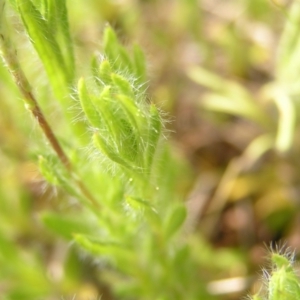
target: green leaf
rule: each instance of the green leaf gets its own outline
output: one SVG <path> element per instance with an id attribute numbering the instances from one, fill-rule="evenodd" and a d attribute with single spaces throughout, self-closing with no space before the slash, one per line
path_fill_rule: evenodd
<path id="1" fill-rule="evenodd" d="M 46 212 L 41 215 L 41 219 L 46 226 L 54 232 L 68 240 L 72 240 L 75 234 L 90 234 L 95 233 L 95 228 L 92 227 L 92 225 L 88 224 L 85 218 L 79 218 L 78 215 L 61 215 L 51 212 Z"/>
<path id="2" fill-rule="evenodd" d="M 131 161 L 135 165 L 139 165 L 140 161 L 139 156 L 140 158 L 139 150 L 140 142 L 137 128 L 132 118 L 130 118 L 124 109 L 124 105 L 118 101 L 116 96 L 113 96 L 110 92 L 110 87 L 108 86 L 103 89 L 101 94 L 97 97 L 96 96 L 92 98 L 93 103 L 101 118 L 102 125 L 99 131 L 101 141 L 96 142 L 109 158 L 119 163 L 127 161 Z M 101 137 L 106 137 L 105 140 Z"/>
<path id="3" fill-rule="evenodd" d="M 93 55 L 91 61 L 91 66 L 90 64 L 91 70 L 91 71 L 93 78 L 95 82 L 100 88 L 104 86 L 103 85 L 100 79 L 99 74 L 99 69 L 100 65 L 99 64 L 98 57 L 95 55 Z"/>
<path id="4" fill-rule="evenodd" d="M 144 164 L 142 163 L 144 162 L 140 161 L 140 157 L 144 154 L 140 151 L 140 136 L 138 136 L 136 128 L 132 126 L 126 115 L 120 115 L 120 116 L 117 120 L 116 125 L 119 128 L 120 132 L 120 137 L 118 141 L 117 140 L 118 148 L 124 157 L 126 159 L 132 162 L 133 164 L 137 165 Z"/>
<path id="5" fill-rule="evenodd" d="M 54 185 L 58 185 L 62 183 L 64 183 L 63 182 L 62 178 L 58 175 L 56 167 L 54 164 L 50 164 L 50 163 L 45 157 L 41 156 L 39 156 L 39 168 L 44 178 L 50 183 Z"/>
<path id="6" fill-rule="evenodd" d="M 248 91 L 236 82 L 224 79 L 219 76 L 200 67 L 193 67 L 188 72 L 189 77 L 196 82 L 212 91 L 201 98 L 201 104 L 206 108 L 212 110 L 230 114 L 247 118 L 255 122 L 264 126 L 270 125 L 269 118 L 251 96 Z"/>
<path id="7" fill-rule="evenodd" d="M 224 87 L 224 80 L 215 74 L 206 70 L 203 68 L 198 67 L 194 67 L 190 69 L 189 69 L 187 74 L 191 79 L 197 83 L 213 90 L 220 91 L 225 88 Z"/>
<path id="8" fill-rule="evenodd" d="M 126 196 L 125 199 L 126 199 L 126 203 L 135 211 L 142 213 L 143 215 L 146 219 L 158 233 L 161 229 L 161 220 L 156 210 L 150 203 L 150 202 L 140 198 L 131 196 Z"/>
<path id="9" fill-rule="evenodd" d="M 112 146 L 107 143 L 107 140 L 97 133 L 96 132 L 93 136 L 93 140 L 96 147 L 110 159 L 115 162 L 126 168 L 131 170 L 135 168 L 128 162 L 124 160 L 116 150 L 112 148 Z"/>
<path id="10" fill-rule="evenodd" d="M 99 115 L 97 110 L 93 104 L 90 96 L 89 96 L 85 82 L 83 78 L 82 77 L 79 81 L 78 86 L 78 92 L 81 105 L 84 112 L 88 120 L 93 127 L 97 128 L 101 128 L 102 126 L 100 115 Z"/>
<path id="11" fill-rule="evenodd" d="M 142 114 L 141 110 L 138 108 L 132 98 L 129 97 L 125 95 L 119 94 L 115 96 L 119 101 L 124 111 L 127 116 L 129 121 L 132 125 L 132 127 L 137 129 L 138 132 L 140 123 L 139 120 Z"/>
<path id="12" fill-rule="evenodd" d="M 133 58 L 135 69 L 136 76 L 138 81 L 143 84 L 145 82 L 146 78 L 146 62 L 144 53 L 141 48 L 137 45 L 135 45 L 133 49 Z"/>
<path id="13" fill-rule="evenodd" d="M 82 247 L 91 253 L 95 256 L 99 256 L 103 257 L 104 256 L 108 258 L 113 258 L 114 262 L 118 264 L 118 268 L 125 271 L 130 274 L 135 273 L 140 271 L 135 270 L 136 260 L 135 256 L 133 256 L 131 251 L 126 245 L 117 243 L 118 242 L 107 240 L 102 240 L 93 238 L 80 234 L 75 234 L 75 241 Z"/>
<path id="14" fill-rule="evenodd" d="M 280 300 L 284 299 L 295 300 L 299 299 L 300 293 L 299 279 L 298 278 L 295 273 L 293 269 L 289 270 L 285 267 L 281 267 L 281 268 L 277 270 L 272 272 L 271 278 L 269 280 L 269 299 L 272 300 Z"/>
<path id="15" fill-rule="evenodd" d="M 119 46 L 120 46 L 116 35 L 112 28 L 109 26 L 105 29 L 103 37 L 103 47 L 105 55 L 108 57 L 111 63 L 116 63 L 117 58 L 118 60 L 119 50 Z"/>
<path id="16" fill-rule="evenodd" d="M 130 196 L 126 196 L 126 201 L 129 206 L 136 210 L 153 209 L 153 208 L 148 201 L 146 201 L 140 198 Z"/>
<path id="17" fill-rule="evenodd" d="M 60 47 L 67 70 L 68 70 L 69 82 L 73 82 L 75 70 L 75 63 L 73 46 L 73 42 L 71 38 L 69 29 L 68 16 L 66 4 L 66 0 L 47 0 L 49 9 L 48 10 L 48 18 L 46 18 L 48 21 L 48 28 L 52 28 L 56 30 L 55 31 L 56 39 Z"/>
<path id="18" fill-rule="evenodd" d="M 73 180 L 70 180 L 69 175 L 66 170 L 61 164 L 60 161 L 58 161 L 57 157 L 49 157 L 39 156 L 39 168 L 41 173 L 46 180 L 51 184 L 55 186 L 59 186 L 63 187 L 65 191 L 71 195 L 75 196 L 78 199 L 82 199 L 80 200 L 85 201 L 80 192 L 76 186 Z"/>
<path id="19" fill-rule="evenodd" d="M 251 300 L 265 300 L 257 294 L 255 296 L 254 294 L 251 298 Z"/>
<path id="20" fill-rule="evenodd" d="M 162 128 L 162 121 L 159 112 L 157 108 L 154 104 L 151 104 L 150 109 L 150 113 L 148 135 L 147 156 L 146 154 L 147 164 L 148 168 L 150 168 L 153 160 L 158 141 L 159 140 Z"/>
<path id="21" fill-rule="evenodd" d="M 70 76 L 70 81 L 74 81 L 73 80 L 75 65 L 73 49 L 73 44 L 70 36 L 68 20 L 67 9 L 66 4 L 66 0 L 32 0 L 32 3 L 40 12 L 47 24 L 50 31 L 49 33 L 54 37 L 59 45 Z"/>
<path id="22" fill-rule="evenodd" d="M 240 98 L 236 102 L 235 98 L 225 96 L 213 93 L 205 94 L 201 99 L 201 105 L 207 109 L 220 112 L 242 117 L 254 121 L 259 124 L 265 124 L 265 120 L 262 115 L 253 104 L 253 102 Z"/>
<path id="23" fill-rule="evenodd" d="M 100 128 L 107 132 L 106 134 L 109 138 L 114 140 L 117 141 L 119 137 L 119 132 L 118 128 L 114 125 L 115 119 L 114 111 L 116 106 L 112 99 L 111 88 L 110 86 L 106 86 L 102 91 L 99 96 L 95 96 L 91 97 L 92 103 L 93 103 L 95 108 L 103 121 L 103 124 L 98 128 Z"/>
<path id="24" fill-rule="evenodd" d="M 165 225 L 165 231 L 164 229 L 166 239 L 168 239 L 171 237 L 180 229 L 184 222 L 186 218 L 187 214 L 187 212 L 185 207 L 181 205 L 176 207 L 175 208 L 171 213 L 168 218 Z"/>
<path id="25" fill-rule="evenodd" d="M 116 87 L 118 87 L 118 88 L 120 92 L 121 93 L 127 96 L 132 97 L 134 96 L 132 88 L 127 79 L 122 76 L 114 73 L 114 74 L 111 75 L 112 80 Z"/>
<path id="26" fill-rule="evenodd" d="M 64 61 L 60 48 L 54 36 L 52 35 L 46 20 L 42 16 L 38 9 L 34 6 L 30 0 L 17 0 L 18 8 L 24 25 L 36 50 L 40 57 L 43 63 L 57 98 L 61 100 L 65 97 L 65 89 L 70 82 L 70 78 L 67 66 Z"/>
<path id="27" fill-rule="evenodd" d="M 108 60 L 106 59 L 105 59 L 100 63 L 99 70 L 99 74 L 97 77 L 103 86 L 104 85 L 111 85 L 112 83 L 111 75 L 112 73 L 112 69 L 110 64 Z"/>
<path id="28" fill-rule="evenodd" d="M 129 55 L 127 51 L 123 46 L 119 45 L 119 62 L 121 69 L 122 67 L 124 71 L 128 72 L 133 73 L 133 68 L 131 60 Z"/>
<path id="29" fill-rule="evenodd" d="M 112 28 L 108 26 L 105 30 L 104 32 L 103 41 L 103 46 L 105 55 L 113 66 L 114 71 L 120 72 L 120 71 L 128 73 L 132 73 L 133 71 L 133 66 L 130 57 L 128 53 L 125 49 L 119 42 L 117 37 L 116 34 Z"/>
<path id="30" fill-rule="evenodd" d="M 300 1 L 293 1 L 285 25 L 283 33 L 281 36 L 277 53 L 278 53 L 278 56 L 276 68 L 276 72 L 277 78 L 285 83 L 289 84 L 293 81 L 299 81 L 299 76 L 300 60 L 299 56 L 300 46 L 300 29 L 299 25 L 300 19 Z"/>
<path id="31" fill-rule="evenodd" d="M 292 271 L 291 261 L 286 257 L 285 256 L 278 253 L 272 253 L 271 258 L 272 262 L 276 267 L 277 269 L 286 268 L 287 268 L 288 271 Z"/>
<path id="32" fill-rule="evenodd" d="M 274 96 L 274 101 L 278 108 L 279 113 L 278 128 L 276 140 L 276 148 L 281 152 L 285 152 L 290 149 L 293 144 L 295 134 L 296 126 L 296 109 L 293 101 L 284 90 L 278 89 Z"/>
<path id="33" fill-rule="evenodd" d="M 246 169 L 249 167 L 253 166 L 256 161 L 260 158 L 268 151 L 273 148 L 274 144 L 274 137 L 270 134 L 265 134 L 257 137 L 251 141 L 244 151 L 243 156 L 246 159 L 243 163 L 243 168 Z"/>

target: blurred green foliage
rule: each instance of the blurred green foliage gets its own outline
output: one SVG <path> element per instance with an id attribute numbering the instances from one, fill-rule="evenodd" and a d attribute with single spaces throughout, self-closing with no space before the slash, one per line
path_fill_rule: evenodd
<path id="1" fill-rule="evenodd" d="M 139 299 L 237 299 L 248 292 L 262 262 L 262 244 L 284 239 L 298 251 L 299 243 L 298 233 L 300 165 L 298 157 L 299 143 L 298 69 L 300 1 L 247 0 L 109 1 L 15 0 L 0 0 L 1 55 L 5 60 L 0 65 L 0 221 L 0 299 Z M 297 290 L 298 282 L 289 259 L 272 254 L 273 270 L 266 299 L 281 299 L 279 295 Z M 53 147 L 55 143 L 37 114 L 33 95 L 61 148 Z M 284 277 L 286 273 L 295 288 L 284 291 L 275 281 Z M 222 286 L 222 279 L 243 279 L 228 290 Z M 297 299 L 297 291 L 289 295 L 290 299 Z"/>

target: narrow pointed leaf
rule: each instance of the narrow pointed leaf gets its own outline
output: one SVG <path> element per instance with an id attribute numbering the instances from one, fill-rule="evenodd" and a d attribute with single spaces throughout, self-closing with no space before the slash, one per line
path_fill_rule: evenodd
<path id="1" fill-rule="evenodd" d="M 129 169 L 133 169 L 133 167 L 126 161 L 119 155 L 121 154 L 117 152 L 112 146 L 107 143 L 107 141 L 102 138 L 99 134 L 95 133 L 93 137 L 93 140 L 96 147 L 110 159 L 115 162 Z"/>
<path id="2" fill-rule="evenodd" d="M 147 158 L 147 165 L 150 169 L 153 159 L 158 141 L 159 140 L 162 128 L 162 122 L 158 110 L 155 105 L 152 104 L 150 108 L 150 114 L 149 127 L 148 138 L 147 155 L 146 160 Z"/>
<path id="3" fill-rule="evenodd" d="M 140 198 L 130 196 L 126 196 L 126 201 L 129 206 L 137 210 L 152 209 L 153 209 L 148 201 L 146 201 Z"/>
<path id="4" fill-rule="evenodd" d="M 144 53 L 138 45 L 135 45 L 133 51 L 133 57 L 136 75 L 137 76 L 137 80 L 141 83 L 145 83 L 144 82 L 146 78 L 146 62 Z"/>
<path id="5" fill-rule="evenodd" d="M 278 128 L 276 140 L 276 146 L 279 151 L 284 152 L 290 149 L 293 143 L 295 134 L 296 124 L 296 110 L 293 102 L 291 98 L 282 90 L 278 90 L 276 95 L 274 95 L 274 101 L 278 107 L 279 113 Z"/>
<path id="6" fill-rule="evenodd" d="M 165 230 L 165 235 L 167 239 L 174 235 L 180 228 L 184 222 L 186 218 L 187 214 L 186 208 L 183 206 L 179 206 L 175 208 L 169 217 L 166 223 Z"/>
<path id="7" fill-rule="evenodd" d="M 264 126 L 266 126 L 270 124 L 269 118 L 248 91 L 241 85 L 233 81 L 224 79 L 221 77 L 211 72 L 199 67 L 189 69 L 188 73 L 189 77 L 197 83 L 207 88 L 212 91 L 201 98 L 201 105 L 208 109 L 231 114 L 238 116 L 245 117 L 258 123 Z"/>
<path id="8" fill-rule="evenodd" d="M 39 55 L 44 65 L 50 81 L 54 89 L 56 95 L 61 101 L 65 95 L 65 88 L 69 81 L 67 69 L 59 46 L 56 40 L 52 35 L 47 23 L 41 14 L 33 4 L 30 0 L 17 0 L 18 8 L 25 27 L 37 52 Z"/>
<path id="9" fill-rule="evenodd" d="M 90 225 L 87 224 L 86 220 L 83 220 L 76 215 L 70 216 L 63 216 L 55 213 L 51 213 L 49 212 L 47 213 L 43 213 L 41 217 L 42 220 L 45 225 L 54 232 L 58 234 L 68 240 L 72 240 L 73 239 L 75 234 L 91 234 L 95 232 L 94 228 Z"/>
<path id="10" fill-rule="evenodd" d="M 119 47 L 119 43 L 117 37 L 115 33 L 111 27 L 107 27 L 104 32 L 103 41 L 103 46 L 105 55 L 109 58 L 110 62 L 115 64 L 118 58 Z"/>
<path id="11" fill-rule="evenodd" d="M 110 85 L 112 82 L 111 77 L 112 69 L 110 64 L 108 60 L 104 59 L 100 64 L 99 69 L 99 75 L 98 75 L 100 82 L 104 85 Z"/>
<path id="12" fill-rule="evenodd" d="M 281 36 L 278 49 L 278 58 L 276 68 L 276 74 L 278 79 L 286 83 L 290 84 L 292 80 L 299 80 L 299 76 L 300 60 L 299 56 L 300 46 L 300 29 L 299 25 L 300 19 L 300 1 L 293 1 L 289 10 L 288 15 L 287 21 L 285 24 L 284 30 Z"/>
<path id="13" fill-rule="evenodd" d="M 120 45 L 119 48 L 119 62 L 121 67 L 127 72 L 133 73 L 133 66 L 129 55 L 127 51 L 124 47 Z"/>
<path id="14" fill-rule="evenodd" d="M 75 64 L 74 56 L 73 43 L 70 35 L 66 2 L 66 0 L 48 0 L 48 18 L 49 16 L 48 24 L 48 28 L 53 28 L 56 39 L 60 47 L 64 61 L 66 65 L 67 71 L 68 71 L 69 81 L 72 82 L 74 78 Z"/>
<path id="15" fill-rule="evenodd" d="M 119 102 L 127 115 L 129 120 L 134 128 L 136 128 L 138 132 L 139 126 L 139 124 L 138 119 L 139 119 L 141 114 L 142 114 L 131 98 L 124 95 L 117 95 Z"/>
<path id="16" fill-rule="evenodd" d="M 84 112 L 88 120 L 93 127 L 97 128 L 101 128 L 101 119 L 95 107 L 92 102 L 91 97 L 89 96 L 85 82 L 83 78 L 82 77 L 79 81 L 78 86 L 78 92 L 81 105 Z"/>
<path id="17" fill-rule="evenodd" d="M 130 96 L 134 97 L 132 88 L 130 84 L 123 76 L 116 74 L 112 74 L 111 78 L 112 78 L 113 83 L 118 87 L 121 93 L 130 97 Z"/>
<path id="18" fill-rule="evenodd" d="M 119 131 L 116 125 L 115 126 L 116 118 L 114 114 L 115 108 L 115 104 L 111 101 L 112 99 L 111 88 L 110 86 L 106 86 L 103 90 L 99 96 L 92 96 L 91 99 L 94 106 L 96 110 L 101 118 L 103 123 L 99 128 L 102 129 L 109 138 L 114 140 L 116 144 L 118 143 L 119 135 Z"/>

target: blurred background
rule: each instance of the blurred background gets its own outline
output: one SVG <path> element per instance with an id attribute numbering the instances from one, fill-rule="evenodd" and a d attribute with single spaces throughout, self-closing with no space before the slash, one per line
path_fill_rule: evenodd
<path id="1" fill-rule="evenodd" d="M 261 266 L 266 264 L 266 249 L 275 245 L 291 247 L 298 254 L 300 247 L 300 225 L 299 216 L 300 182 L 299 97 L 298 89 L 286 89 L 286 82 L 297 83 L 298 61 L 293 55 L 297 50 L 297 41 L 286 51 L 286 45 L 293 36 L 289 28 L 294 21 L 290 7 L 297 1 L 269 0 L 88 0 L 73 0 L 68 2 L 70 25 L 76 47 L 76 59 L 79 65 L 89 65 L 90 56 L 101 49 L 101 38 L 105 24 L 109 23 L 116 31 L 123 43 L 129 47 L 135 42 L 142 46 L 147 58 L 149 79 L 147 92 L 149 99 L 159 105 L 165 113 L 168 120 L 166 135 L 185 167 L 181 170 L 189 175 L 183 176 L 183 187 L 189 212 L 187 230 L 194 231 L 208 240 L 211 248 L 221 252 L 225 249 L 224 258 L 227 270 L 215 275 L 216 279 L 237 278 L 251 279 L 259 274 Z M 39 134 L 21 103 L 12 110 L 9 96 L 11 89 L 15 89 L 2 65 L 0 69 L 0 96 L 4 99 L 0 104 L 0 206 L 1 230 L 11 237 L 12 244 L 2 241 L 2 247 L 7 247 L 5 260 L 13 259 L 10 268 L 21 270 L 15 277 L 16 281 L 31 278 L 33 285 L 51 292 L 52 285 L 64 285 L 68 291 L 76 291 L 76 300 L 96 298 L 100 289 L 104 299 L 113 299 L 107 286 L 94 282 L 95 265 L 86 258 L 82 258 L 72 251 L 66 257 L 67 243 L 56 239 L 40 225 L 36 214 L 46 207 L 56 209 L 60 192 L 51 188 L 45 183 L 31 157 L 36 146 L 33 141 Z M 239 299 L 254 288 L 255 279 L 235 291 L 224 292 L 220 287 L 221 299 Z M 33 67 L 31 77 L 45 85 L 39 67 Z M 22 272 L 23 259 L 33 260 L 31 274 Z M 11 288 L 3 277 L 0 282 L 0 291 Z M 22 52 L 32 51 L 24 41 Z M 22 253 L 17 253 L 13 245 L 17 245 Z M 14 299 L 24 299 L 16 294 Z M 31 257 L 31 252 L 38 253 Z"/>

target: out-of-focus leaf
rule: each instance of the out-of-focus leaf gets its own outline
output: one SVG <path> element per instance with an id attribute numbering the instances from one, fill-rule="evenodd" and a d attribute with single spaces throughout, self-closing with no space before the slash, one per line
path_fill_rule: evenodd
<path id="1" fill-rule="evenodd" d="M 129 204 L 129 206 L 136 210 L 153 209 L 150 204 L 150 203 L 142 199 L 134 197 L 128 196 L 127 195 L 126 200 L 127 204 Z"/>
<path id="2" fill-rule="evenodd" d="M 68 240 L 72 240 L 75 234 L 91 234 L 95 233 L 95 229 L 89 224 L 87 224 L 86 220 L 82 219 L 76 215 L 69 216 L 64 216 L 54 213 L 46 212 L 41 215 L 41 219 L 46 226 L 57 234 L 63 237 Z"/>
<path id="3" fill-rule="evenodd" d="M 7 240 L 2 232 L 0 232 L 0 262 L 3 260 L 16 260 L 19 256 L 19 254 L 17 250 L 10 241 Z"/>
<path id="4" fill-rule="evenodd" d="M 262 155 L 273 147 L 274 143 L 274 138 L 269 134 L 265 134 L 267 135 L 262 135 L 256 138 L 248 145 L 243 154 L 243 156 L 246 160 L 243 165 L 243 168 L 246 169 L 254 164 Z"/>
<path id="5" fill-rule="evenodd" d="M 102 84 L 105 85 L 110 85 L 112 82 L 111 78 L 112 70 L 111 66 L 108 60 L 106 59 L 104 59 L 100 64 L 99 69 L 99 73 L 97 77 Z"/>
<path id="6" fill-rule="evenodd" d="M 135 70 L 138 82 L 144 83 L 146 78 L 146 64 L 145 57 L 144 53 L 138 45 L 135 45 L 134 48 L 134 54 L 133 58 L 135 66 Z"/>
<path id="7" fill-rule="evenodd" d="M 252 102 L 245 101 L 241 98 L 237 101 L 233 98 L 225 96 L 218 94 L 212 93 L 204 95 L 201 99 L 201 105 L 207 109 L 224 113 L 227 113 L 236 116 L 242 117 L 254 121 L 258 123 L 264 123 L 265 119 L 263 119 L 261 115 L 256 113 L 258 113 L 256 108 L 250 103 Z"/>
<path id="8" fill-rule="evenodd" d="M 42 174 L 47 181 L 52 184 L 55 185 L 63 184 L 64 183 L 64 179 L 59 174 L 57 171 L 57 166 L 53 163 L 51 164 L 49 160 L 42 156 L 40 156 L 39 159 L 39 168 Z"/>
<path id="9" fill-rule="evenodd" d="M 263 90 L 263 93 L 267 99 L 271 99 L 275 104 L 277 108 L 278 112 L 277 123 L 277 129 L 275 145 L 276 149 L 280 152 L 285 152 L 289 150 L 293 144 L 295 137 L 295 132 L 297 124 L 297 109 L 298 107 L 297 102 L 292 95 L 295 90 L 291 91 L 285 84 L 281 82 L 275 81 L 270 84 L 266 85 Z"/>
<path id="10" fill-rule="evenodd" d="M 284 152 L 290 149 L 293 143 L 295 131 L 296 121 L 296 109 L 292 99 L 288 96 L 284 90 L 278 89 L 274 97 L 274 101 L 278 107 L 279 113 L 278 128 L 276 140 L 276 147 L 280 152 Z"/>
<path id="11" fill-rule="evenodd" d="M 184 222 L 186 218 L 187 214 L 186 208 L 183 206 L 176 206 L 169 216 L 166 222 L 164 231 L 167 239 L 173 236 L 180 228 Z"/>
<path id="12" fill-rule="evenodd" d="M 105 240 L 98 240 L 90 238 L 82 234 L 75 234 L 75 241 L 82 247 L 91 253 L 96 256 L 104 256 L 108 258 L 112 258 L 118 261 L 118 268 L 123 269 L 127 269 L 129 272 L 128 268 L 134 267 L 135 263 L 135 259 L 130 250 L 126 246 L 113 241 Z M 139 271 L 137 270 L 131 269 L 131 273 L 135 273 Z"/>
<path id="13" fill-rule="evenodd" d="M 150 108 L 150 115 L 149 126 L 148 141 L 147 156 L 146 154 L 147 161 L 146 161 L 148 169 L 149 168 L 150 168 L 154 157 L 155 151 L 157 147 L 157 143 L 158 143 L 162 128 L 162 121 L 159 112 L 157 108 L 153 103 Z"/>
<path id="14" fill-rule="evenodd" d="M 211 90 L 213 92 L 207 94 L 201 98 L 201 104 L 206 108 L 212 110 L 231 114 L 237 116 L 247 118 L 261 125 L 268 125 L 268 117 L 248 92 L 247 90 L 237 83 L 232 81 L 223 79 L 217 75 L 199 67 L 193 67 L 188 72 L 189 77 L 196 82 Z"/>
<path id="15" fill-rule="evenodd" d="M 281 36 L 278 49 L 278 56 L 276 68 L 276 76 L 278 80 L 283 82 L 289 85 L 294 81 L 299 82 L 300 59 L 299 55 L 300 47 L 300 28 L 299 24 L 300 20 L 300 2 L 294 0 L 288 13 L 283 33 Z"/>
<path id="16" fill-rule="evenodd" d="M 208 71 L 203 68 L 198 67 L 194 67 L 190 69 L 189 69 L 187 75 L 194 81 L 199 84 L 211 89 L 212 90 L 220 92 L 220 93 L 226 91 L 227 88 L 228 90 L 228 82 L 223 79 L 214 73 Z"/>
<path id="17" fill-rule="evenodd" d="M 104 32 L 103 41 L 103 46 L 105 55 L 108 57 L 109 61 L 115 65 L 119 65 L 120 63 L 119 49 L 120 45 L 119 43 L 116 35 L 112 28 L 108 26 L 105 30 Z"/>

